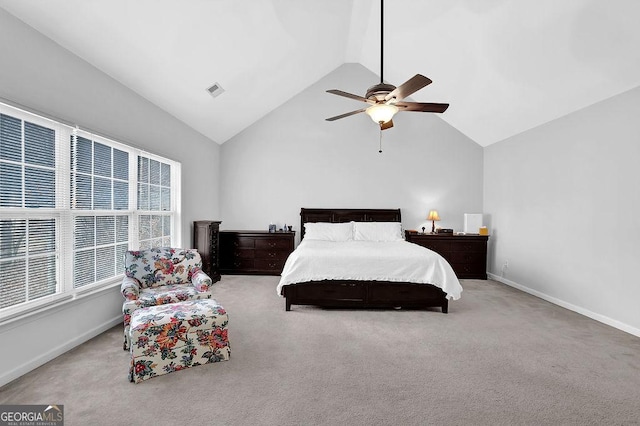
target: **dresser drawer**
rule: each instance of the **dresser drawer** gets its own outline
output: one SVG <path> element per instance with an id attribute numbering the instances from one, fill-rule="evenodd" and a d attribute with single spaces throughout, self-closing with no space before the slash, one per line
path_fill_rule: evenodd
<path id="1" fill-rule="evenodd" d="M 254 269 L 254 259 L 230 258 L 222 258 L 220 262 L 220 267 L 223 272 L 227 272 L 231 270 L 250 270 Z"/>
<path id="2" fill-rule="evenodd" d="M 485 253 L 486 249 L 486 242 L 482 241 L 466 241 L 458 241 L 454 244 L 451 245 L 451 251 L 458 252 Z"/>
<path id="3" fill-rule="evenodd" d="M 366 289 L 362 283 L 342 283 L 324 282 L 320 284 L 314 284 L 305 285 L 305 294 L 308 298 L 316 300 L 326 300 L 337 301 L 341 300 L 352 301 L 365 301 Z"/>
<path id="4" fill-rule="evenodd" d="M 482 262 L 483 257 L 484 253 L 480 252 L 456 251 L 450 253 L 448 259 L 450 263 L 460 264 L 471 263 L 476 262 L 474 263 Z"/>
<path id="5" fill-rule="evenodd" d="M 286 260 L 291 251 L 286 250 L 264 249 L 255 249 L 255 258 L 258 259 L 282 260 Z"/>
<path id="6" fill-rule="evenodd" d="M 451 264 L 458 278 L 463 279 L 469 278 L 482 279 L 486 279 L 486 265 L 481 262 L 473 262 L 469 263 L 453 263 Z"/>
<path id="7" fill-rule="evenodd" d="M 433 297 L 433 290 L 431 286 L 427 285 L 402 286 L 402 290 L 398 290 L 398 285 L 394 284 L 383 284 L 379 283 L 375 286 L 370 287 L 369 301 L 373 303 L 378 302 L 385 302 L 392 300 L 399 303 L 413 302 Z"/>
<path id="8" fill-rule="evenodd" d="M 254 259 L 254 269 L 258 271 L 265 271 L 281 273 L 286 259 Z"/>
<path id="9" fill-rule="evenodd" d="M 233 248 L 229 251 L 224 252 L 221 254 L 221 258 L 228 259 L 228 258 L 235 259 L 247 259 L 255 257 L 255 250 L 248 248 Z"/>
<path id="10" fill-rule="evenodd" d="M 292 250 L 290 239 L 286 238 L 287 239 L 279 238 L 263 238 L 265 239 L 260 238 L 255 240 L 255 249 L 287 249 Z"/>
<path id="11" fill-rule="evenodd" d="M 221 237 L 221 242 L 224 246 L 228 247 L 243 248 L 255 248 L 256 239 L 251 237 L 225 236 L 224 237 L 224 233 Z"/>

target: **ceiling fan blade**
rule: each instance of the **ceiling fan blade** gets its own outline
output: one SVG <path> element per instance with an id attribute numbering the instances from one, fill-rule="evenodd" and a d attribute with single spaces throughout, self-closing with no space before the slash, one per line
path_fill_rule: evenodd
<path id="1" fill-rule="evenodd" d="M 375 104 L 376 102 L 372 100 L 367 99 L 361 96 L 335 89 L 330 89 L 332 90 L 327 90 L 327 92 L 333 94 L 364 102 L 371 104 Z"/>
<path id="2" fill-rule="evenodd" d="M 436 103 L 428 103 L 406 102 L 398 102 L 394 104 L 401 111 L 414 111 L 425 112 L 442 113 L 446 111 L 450 104 Z"/>
<path id="3" fill-rule="evenodd" d="M 367 108 L 362 108 L 364 109 L 361 109 L 342 114 L 337 116 L 331 117 L 326 119 L 326 121 L 334 121 L 343 118 L 360 113 L 366 111 Z"/>
<path id="4" fill-rule="evenodd" d="M 381 130 L 385 130 L 394 127 L 393 122 L 394 121 L 390 120 L 388 122 L 380 124 L 380 126 Z"/>
<path id="5" fill-rule="evenodd" d="M 420 74 L 416 74 L 416 75 L 404 83 L 399 86 L 394 90 L 385 96 L 385 101 L 388 101 L 394 98 L 397 100 L 401 100 L 410 95 L 414 93 L 424 87 L 432 83 L 430 79 Z"/>

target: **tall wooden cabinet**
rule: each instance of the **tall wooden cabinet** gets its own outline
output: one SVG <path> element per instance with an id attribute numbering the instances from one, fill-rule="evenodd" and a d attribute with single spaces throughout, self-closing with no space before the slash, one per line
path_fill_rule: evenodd
<path id="1" fill-rule="evenodd" d="M 202 258 L 203 267 L 203 271 L 209 275 L 213 282 L 219 281 L 221 277 L 220 272 L 220 266 L 219 255 L 220 251 L 219 244 L 219 229 L 220 221 L 194 221 L 193 226 L 193 230 L 194 234 L 193 238 L 194 246 L 198 251 Z"/>

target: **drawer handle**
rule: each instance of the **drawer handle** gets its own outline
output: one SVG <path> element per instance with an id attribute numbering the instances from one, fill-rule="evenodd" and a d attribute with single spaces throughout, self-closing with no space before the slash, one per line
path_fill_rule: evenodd
<path id="1" fill-rule="evenodd" d="M 241 266 L 241 263 L 237 261 L 235 262 L 234 263 L 234 267 L 235 267 L 237 268 Z"/>
<path id="2" fill-rule="evenodd" d="M 239 247 L 239 243 L 238 241 L 234 241 L 233 244 L 235 247 Z"/>
<path id="3" fill-rule="evenodd" d="M 269 246 L 272 248 L 276 247 L 277 244 L 273 242 L 271 242 L 270 241 Z"/>
<path id="4" fill-rule="evenodd" d="M 276 267 L 276 263 L 269 263 L 269 267 L 271 268 L 275 268 Z"/>
<path id="5" fill-rule="evenodd" d="M 269 252 L 269 257 L 273 258 L 276 257 L 277 253 L 273 252 Z"/>

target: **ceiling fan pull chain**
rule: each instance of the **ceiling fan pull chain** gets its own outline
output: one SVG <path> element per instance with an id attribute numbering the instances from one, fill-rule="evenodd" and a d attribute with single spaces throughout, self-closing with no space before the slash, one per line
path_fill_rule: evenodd
<path id="1" fill-rule="evenodd" d="M 380 128 L 379 148 L 379 153 L 382 153 L 382 125 Z"/>

